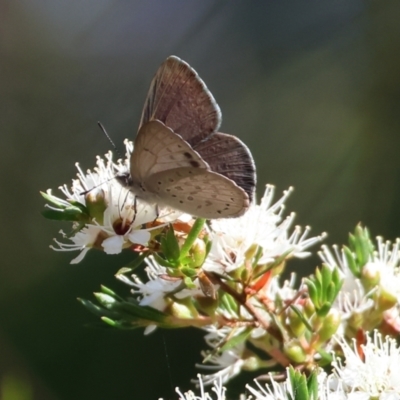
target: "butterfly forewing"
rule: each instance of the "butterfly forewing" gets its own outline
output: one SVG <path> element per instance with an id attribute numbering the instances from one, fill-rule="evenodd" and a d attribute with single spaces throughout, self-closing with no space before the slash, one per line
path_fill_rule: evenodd
<path id="1" fill-rule="evenodd" d="M 183 212 L 205 218 L 222 218 L 237 217 L 243 214 L 248 208 L 250 203 L 249 198 L 246 193 L 231 180 L 219 174 L 205 169 L 191 168 L 175 168 L 177 169 L 160 172 L 150 177 L 146 183 L 146 189 L 156 193 L 165 205 L 179 210 Z"/>
<path id="2" fill-rule="evenodd" d="M 176 133 L 182 136 L 192 147 L 210 135 L 218 130 L 221 122 L 221 113 L 218 105 L 204 83 L 193 68 L 190 67 L 187 63 L 175 56 L 169 56 L 159 68 L 151 84 L 141 117 L 140 127 L 147 122 L 151 120 L 159 120 L 169 127 Z"/>
<path id="3" fill-rule="evenodd" d="M 209 164 L 212 171 L 223 175 L 233 181 L 247 193 L 251 202 L 254 196 L 255 183 L 255 165 L 251 153 L 244 143 L 234 136 L 218 132 L 214 134 L 194 147 L 204 161 Z"/>

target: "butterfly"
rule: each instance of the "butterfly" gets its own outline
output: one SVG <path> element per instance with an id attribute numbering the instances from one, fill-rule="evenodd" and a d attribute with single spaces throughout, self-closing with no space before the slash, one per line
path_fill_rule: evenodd
<path id="1" fill-rule="evenodd" d="M 188 64 L 176 56 L 170 56 L 162 63 L 153 79 L 145 102 L 137 135 L 134 142 L 134 148 L 130 158 L 130 172 L 117 175 L 117 180 L 140 199 L 152 204 L 169 207 L 194 216 L 210 219 L 239 217 L 245 213 L 253 200 L 256 181 L 255 166 L 251 153 L 244 143 L 234 136 L 218 132 L 221 122 L 221 111 L 214 98 L 194 69 Z"/>

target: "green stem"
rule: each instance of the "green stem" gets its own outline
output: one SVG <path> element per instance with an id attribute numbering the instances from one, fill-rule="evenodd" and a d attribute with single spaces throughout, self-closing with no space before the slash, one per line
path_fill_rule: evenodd
<path id="1" fill-rule="evenodd" d="M 181 261 L 184 257 L 186 257 L 192 246 L 195 241 L 200 233 L 206 221 L 206 219 L 202 218 L 197 218 L 194 223 L 194 224 L 187 237 L 181 249 L 180 256 Z"/>

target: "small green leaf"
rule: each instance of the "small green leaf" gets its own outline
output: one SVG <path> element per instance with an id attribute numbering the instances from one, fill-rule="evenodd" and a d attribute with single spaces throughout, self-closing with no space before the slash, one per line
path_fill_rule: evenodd
<path id="1" fill-rule="evenodd" d="M 325 302 L 322 306 L 316 309 L 316 312 L 319 317 L 325 317 L 329 312 L 332 306 L 332 304 L 328 302 Z"/>
<path id="2" fill-rule="evenodd" d="M 307 386 L 310 400 L 318 400 L 318 386 L 317 371 L 315 370 L 313 371 L 312 371 L 307 381 Z"/>
<path id="3" fill-rule="evenodd" d="M 290 308 L 295 312 L 302 322 L 306 327 L 309 332 L 313 332 L 313 329 L 308 320 L 303 314 L 301 310 L 296 306 L 295 305 L 291 305 Z"/>
<path id="4" fill-rule="evenodd" d="M 117 271 L 116 276 L 120 275 L 124 275 L 132 273 L 135 270 L 143 263 L 148 254 L 145 252 L 140 254 L 135 258 L 135 259 L 125 266 L 121 268 Z"/>
<path id="5" fill-rule="evenodd" d="M 179 260 L 180 256 L 180 251 L 179 244 L 174 232 L 172 225 L 170 225 L 169 228 L 166 233 L 164 242 L 163 240 L 162 243 L 162 249 L 165 256 L 168 261 L 175 263 Z"/>
<path id="6" fill-rule="evenodd" d="M 160 254 L 154 253 L 153 256 L 157 263 L 167 268 L 177 268 L 178 265 L 176 263 L 172 263 L 166 260 L 159 255 Z"/>
<path id="7" fill-rule="evenodd" d="M 343 246 L 343 252 L 347 262 L 347 264 L 349 268 L 355 277 L 360 278 L 361 274 L 361 269 L 359 265 L 358 265 L 352 252 L 347 246 Z"/>
<path id="8" fill-rule="evenodd" d="M 309 278 L 305 278 L 305 283 L 308 289 L 309 295 L 309 296 L 315 307 L 318 307 L 319 303 L 318 298 L 318 294 L 319 294 L 316 286 L 314 282 L 314 281 Z"/>
<path id="9" fill-rule="evenodd" d="M 234 336 L 226 341 L 222 346 L 220 349 L 221 352 L 227 351 L 242 343 L 246 341 L 246 340 L 252 332 L 253 328 L 248 328 L 239 334 Z"/>
<path id="10" fill-rule="evenodd" d="M 201 232 L 206 221 L 206 219 L 202 218 L 197 218 L 194 223 L 188 235 L 187 236 L 185 241 L 180 251 L 180 257 L 181 259 L 187 256 L 193 244 Z"/>
<path id="11" fill-rule="evenodd" d="M 184 275 L 188 277 L 193 278 L 197 276 L 197 270 L 192 268 L 187 267 L 184 267 L 180 268 L 180 270 Z"/>
<path id="12" fill-rule="evenodd" d="M 308 391 L 307 380 L 305 376 L 299 371 L 293 369 L 293 367 L 289 367 L 289 377 L 291 384 L 293 392 L 293 396 L 292 399 L 295 400 L 310 400 L 309 392 Z M 289 393 L 286 394 L 291 397 Z"/>

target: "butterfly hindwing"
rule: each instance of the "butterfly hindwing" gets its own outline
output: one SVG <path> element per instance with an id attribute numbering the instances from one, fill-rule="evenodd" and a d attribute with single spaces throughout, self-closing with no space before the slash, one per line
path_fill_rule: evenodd
<path id="1" fill-rule="evenodd" d="M 177 168 L 187 167 L 209 169 L 208 165 L 180 136 L 176 134 L 169 128 L 159 121 L 151 121 L 142 125 L 135 140 L 134 147 L 130 162 L 132 179 L 137 182 L 144 182 L 153 175 L 159 172 Z"/>
<path id="2" fill-rule="evenodd" d="M 218 131 L 221 121 L 221 114 L 220 109 L 212 95 L 194 69 L 190 67 L 187 63 L 175 56 L 170 56 L 160 66 L 151 84 L 145 103 L 141 118 L 140 127 L 147 122 L 153 120 L 159 120 L 178 134 L 192 146 L 194 146 L 214 132 Z"/>
<path id="3" fill-rule="evenodd" d="M 186 168 L 178 168 L 174 170 L 163 171 L 151 176 L 146 183 L 146 190 L 156 193 L 165 205 L 179 210 L 186 213 L 205 218 L 222 218 L 237 217 L 241 215 L 248 209 L 250 202 L 248 195 L 231 180 L 219 174 L 205 169 L 193 168 L 188 167 Z"/>

